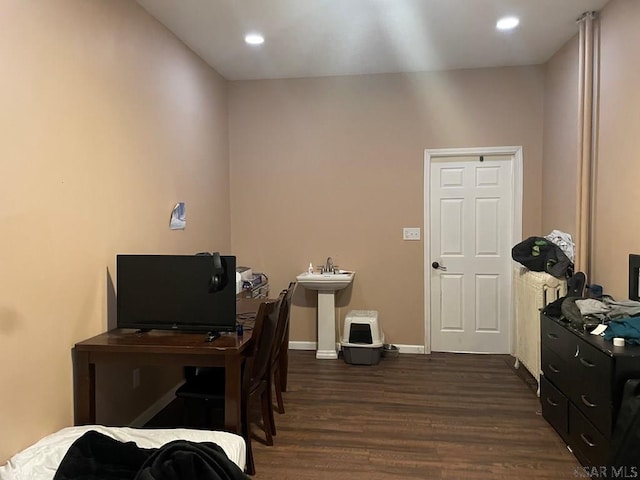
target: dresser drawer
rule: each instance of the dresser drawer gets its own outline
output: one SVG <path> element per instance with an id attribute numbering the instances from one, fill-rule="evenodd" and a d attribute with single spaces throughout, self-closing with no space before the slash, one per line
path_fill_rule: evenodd
<path id="1" fill-rule="evenodd" d="M 541 344 L 545 346 L 557 354 L 561 357 L 566 359 L 571 357 L 575 352 L 575 336 L 563 326 L 543 315 L 541 318 Z"/>
<path id="2" fill-rule="evenodd" d="M 541 347 L 541 369 L 547 380 L 554 384 L 555 387 L 566 393 L 570 392 L 571 386 L 573 382 L 569 371 L 569 367 L 566 361 L 555 352 L 545 346 Z"/>
<path id="3" fill-rule="evenodd" d="M 612 376 L 614 362 L 612 357 L 611 357 L 584 341 L 585 340 L 578 339 L 578 348 L 576 357 L 578 360 L 582 372 L 588 374 L 589 378 L 608 378 Z"/>
<path id="4" fill-rule="evenodd" d="M 543 416 L 561 436 L 565 442 L 568 442 L 569 423 L 568 422 L 568 398 L 557 389 L 542 375 L 540 378 L 540 397 L 542 413 Z"/>
<path id="5" fill-rule="evenodd" d="M 593 424 L 590 423 L 580 411 L 570 404 L 569 407 L 569 444 L 572 448 L 576 456 L 581 462 L 584 465 L 600 466 L 607 465 L 609 448 L 609 440 L 604 437 Z"/>
<path id="6" fill-rule="evenodd" d="M 612 430 L 613 405 L 612 396 L 612 375 L 614 364 L 612 358 L 583 341 L 579 341 L 577 355 L 574 359 L 572 387 L 569 394 L 572 400 L 589 421 L 595 425 L 605 437 L 610 437 Z"/>

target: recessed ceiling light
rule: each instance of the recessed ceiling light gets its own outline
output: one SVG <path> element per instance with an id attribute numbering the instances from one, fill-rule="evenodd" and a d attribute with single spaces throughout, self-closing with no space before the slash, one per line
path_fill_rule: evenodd
<path id="1" fill-rule="evenodd" d="M 245 36 L 245 41 L 247 44 L 254 45 L 259 45 L 264 43 L 264 38 L 261 34 L 257 33 L 250 33 Z"/>
<path id="2" fill-rule="evenodd" d="M 510 30 L 516 27 L 519 23 L 519 19 L 516 17 L 511 16 L 509 17 L 504 17 L 498 20 L 496 27 L 499 30 Z"/>

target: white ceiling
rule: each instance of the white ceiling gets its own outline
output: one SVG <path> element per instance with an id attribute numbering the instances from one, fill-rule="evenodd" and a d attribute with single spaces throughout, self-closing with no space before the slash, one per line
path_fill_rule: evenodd
<path id="1" fill-rule="evenodd" d="M 576 19 L 585 11 L 598 10 L 609 0 L 136 0 L 140 4 L 226 79 L 233 80 L 423 71 L 534 64 L 544 63 L 569 39 L 577 33 Z M 507 15 L 520 16 L 520 26 L 514 31 L 507 33 L 498 32 L 494 27 L 498 18 Z M 251 30 L 264 34 L 265 43 L 257 47 L 244 44 L 244 35 Z"/>

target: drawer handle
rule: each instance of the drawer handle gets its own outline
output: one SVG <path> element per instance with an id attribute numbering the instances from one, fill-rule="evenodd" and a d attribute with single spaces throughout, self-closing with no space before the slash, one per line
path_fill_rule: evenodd
<path id="1" fill-rule="evenodd" d="M 559 404 L 550 398 L 548 396 L 546 399 L 547 403 L 553 407 L 557 407 L 558 405 Z"/>
<path id="2" fill-rule="evenodd" d="M 552 339 L 558 339 L 558 335 L 554 333 L 548 333 L 547 336 Z"/>
<path id="3" fill-rule="evenodd" d="M 596 444 L 591 441 L 590 440 L 586 435 L 581 433 L 580 436 L 584 443 L 590 447 L 596 447 Z"/>
<path id="4" fill-rule="evenodd" d="M 560 373 L 560 369 L 559 369 L 553 365 L 552 364 L 548 364 L 549 369 L 553 372 L 556 373 Z"/>
<path id="5" fill-rule="evenodd" d="M 593 408 L 597 407 L 598 405 L 589 401 L 589 400 L 585 395 L 581 395 L 581 399 L 584 405 L 588 407 Z"/>
<path id="6" fill-rule="evenodd" d="M 586 367 L 591 368 L 595 367 L 595 364 L 588 360 L 581 357 L 579 359 L 582 364 Z"/>

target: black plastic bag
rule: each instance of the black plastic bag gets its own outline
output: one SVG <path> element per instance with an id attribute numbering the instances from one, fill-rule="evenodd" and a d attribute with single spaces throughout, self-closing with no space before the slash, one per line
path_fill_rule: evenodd
<path id="1" fill-rule="evenodd" d="M 564 253 L 558 245 L 542 237 L 530 237 L 512 248 L 512 258 L 526 267 L 530 270 L 535 271 L 546 272 L 558 278 L 571 276 L 573 268 L 572 262 Z"/>

